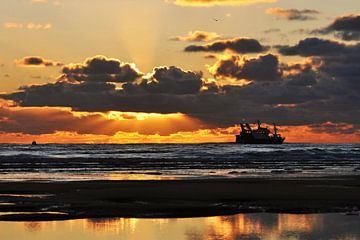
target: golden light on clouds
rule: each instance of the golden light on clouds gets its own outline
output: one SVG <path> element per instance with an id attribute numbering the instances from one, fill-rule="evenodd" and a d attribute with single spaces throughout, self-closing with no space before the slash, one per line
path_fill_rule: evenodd
<path id="1" fill-rule="evenodd" d="M 38 143 L 114 143 L 118 144 L 141 143 L 201 143 L 234 142 L 235 136 L 240 130 L 240 126 L 236 126 L 225 128 L 205 128 L 201 129 L 201 126 L 195 124 L 191 119 L 185 120 L 180 118 L 176 120 L 162 116 L 163 120 L 154 120 L 161 116 L 155 116 L 155 119 L 150 115 L 146 117 L 150 120 L 115 121 L 111 124 L 106 126 L 102 123 L 97 126 L 102 127 L 108 127 L 113 128 L 117 126 L 122 126 L 127 129 L 123 131 L 120 130 L 112 135 L 107 135 L 99 133 L 78 133 L 74 131 L 56 131 L 55 133 L 43 134 L 7 133 L 0 131 L 0 143 L 31 143 L 35 138 Z M 360 142 L 360 134 L 350 134 L 336 133 L 316 132 L 309 126 L 280 126 L 280 132 L 285 136 L 287 142 L 296 143 L 296 142 L 303 143 L 337 143 L 341 142 L 356 143 Z M 184 127 L 176 125 L 180 123 L 187 125 L 189 130 L 178 130 Z M 168 131 L 168 134 L 153 133 L 158 130 L 164 132 Z M 180 116 L 172 116 L 177 119 Z M 185 119 L 188 117 L 184 116 Z"/>
<path id="2" fill-rule="evenodd" d="M 179 36 L 172 38 L 171 39 L 171 40 L 180 41 L 200 41 L 198 42 L 205 41 L 209 41 L 217 39 L 221 37 L 222 36 L 215 32 L 210 32 L 202 31 L 196 30 L 198 31 L 192 31 L 188 32 L 188 34 L 184 36 Z"/>
<path id="3" fill-rule="evenodd" d="M 284 18 L 290 20 L 311 20 L 315 19 L 315 15 L 320 14 L 320 12 L 316 10 L 308 9 L 303 10 L 295 9 L 274 8 L 270 8 L 266 10 L 267 15 L 268 14 L 273 15 Z"/>
<path id="4" fill-rule="evenodd" d="M 73 111 L 69 108 L 61 107 L 16 107 L 9 101 L 0 101 L 0 143 L 29 143 L 35 139 L 40 143 L 116 143 L 120 144 L 129 143 L 193 143 L 216 142 L 234 142 L 235 136 L 241 131 L 238 125 L 222 128 L 214 127 L 199 120 L 180 113 L 169 114 L 125 112 L 112 111 L 108 112 L 85 112 Z M 354 125 L 344 123 L 340 124 L 328 122 L 319 125 L 287 126 L 280 126 L 280 133 L 285 136 L 287 142 L 316 143 L 337 143 L 341 142 L 354 143 L 360 142 L 360 132 L 356 130 Z M 276 106 L 293 108 L 293 105 L 287 106 Z"/>
<path id="5" fill-rule="evenodd" d="M 233 77 L 227 76 L 217 76 L 216 73 L 218 68 L 219 70 L 222 61 L 227 61 L 236 58 L 233 54 L 225 52 L 226 53 L 213 55 L 217 60 L 214 65 L 206 65 L 206 66 L 211 74 L 216 77 L 216 82 L 221 85 L 243 86 L 249 85 L 252 81 L 245 79 L 238 79 Z M 235 62 L 240 66 L 244 65 L 246 60 L 245 56 L 242 58 L 238 58 Z"/>
<path id="6" fill-rule="evenodd" d="M 59 107 L 13 107 L 6 101 L 0 108 L 0 142 L 26 143 L 31 139 L 37 138 L 39 142 L 48 143 L 125 143 L 148 142 L 172 142 L 180 139 L 176 142 L 187 141 L 182 137 L 183 135 L 191 136 L 192 133 L 210 126 L 201 121 L 180 113 L 172 114 L 144 113 L 122 112 L 113 111 L 105 113 L 97 112 L 81 112 L 73 111 L 69 108 Z M 194 141 L 188 138 L 188 142 Z"/>
<path id="7" fill-rule="evenodd" d="M 188 6 L 201 7 L 220 6 L 225 6 L 248 5 L 260 3 L 272 3 L 278 1 L 276 0 L 175 0 L 175 4 L 182 6 Z"/>

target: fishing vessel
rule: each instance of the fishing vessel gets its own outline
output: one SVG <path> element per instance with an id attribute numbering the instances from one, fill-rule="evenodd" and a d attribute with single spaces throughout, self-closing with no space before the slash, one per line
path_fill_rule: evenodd
<path id="1" fill-rule="evenodd" d="M 243 144 L 281 144 L 284 142 L 285 138 L 281 136 L 282 135 L 278 133 L 278 127 L 277 129 L 275 122 L 274 124 L 273 133 L 266 127 L 262 127 L 260 121 L 258 121 L 257 124 L 257 129 L 252 129 L 249 123 L 240 123 L 241 129 L 240 135 L 236 135 L 236 143 Z"/>

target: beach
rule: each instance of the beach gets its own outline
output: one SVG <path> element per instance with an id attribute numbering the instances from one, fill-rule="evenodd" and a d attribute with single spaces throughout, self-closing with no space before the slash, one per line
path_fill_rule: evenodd
<path id="1" fill-rule="evenodd" d="M 339 176 L 331 177 L 292 178 L 287 177 L 277 178 L 244 178 L 222 179 L 170 180 L 155 181 L 151 180 L 137 181 L 92 181 L 70 182 L 0 182 L 0 203 L 1 221 L 25 221 L 62 220 L 92 218 L 134 217 L 140 218 L 177 217 L 190 217 L 228 215 L 239 213 L 254 213 L 258 212 L 279 213 L 314 213 L 347 212 L 360 207 L 360 176 Z"/>

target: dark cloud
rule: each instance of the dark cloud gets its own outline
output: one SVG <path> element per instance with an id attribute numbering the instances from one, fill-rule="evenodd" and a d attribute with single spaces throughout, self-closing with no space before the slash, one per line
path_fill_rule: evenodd
<path id="1" fill-rule="evenodd" d="M 215 77 L 222 78 L 224 77 L 233 78 L 240 80 L 244 79 L 251 81 L 271 81 L 280 80 L 282 73 L 279 67 L 279 62 L 277 57 L 271 54 L 266 55 L 262 55 L 257 58 L 248 59 L 237 56 L 233 56 L 228 59 L 219 60 L 212 69 L 212 72 Z"/>
<path id="2" fill-rule="evenodd" d="M 267 15 L 268 14 L 273 15 L 284 18 L 288 20 L 298 20 L 303 21 L 308 20 L 312 20 L 317 19 L 314 17 L 320 13 L 320 12 L 316 10 L 310 9 L 298 10 L 300 9 L 292 9 L 274 8 L 270 8 L 266 10 Z"/>
<path id="3" fill-rule="evenodd" d="M 303 69 L 301 72 L 301 74 L 289 74 L 286 78 L 288 81 L 289 79 L 288 83 L 289 85 L 300 86 L 305 86 L 303 87 L 309 86 L 313 86 L 317 84 L 319 77 L 316 72 L 311 69 L 312 68 L 306 68 L 308 69 Z"/>
<path id="4" fill-rule="evenodd" d="M 184 71 L 175 67 L 161 67 L 155 68 L 151 76 L 138 82 L 124 84 L 122 90 L 117 90 L 115 84 L 103 82 L 85 82 L 77 83 L 62 81 L 41 85 L 24 86 L 19 89 L 20 91 L 7 96 L 3 95 L 3 97 L 17 102 L 22 106 L 62 106 L 71 107 L 78 110 L 93 111 L 106 111 L 115 110 L 149 112 L 174 113 L 173 106 L 177 104 L 178 99 L 186 98 L 190 95 L 198 94 L 203 84 L 202 79 L 202 74 L 189 71 Z"/>
<path id="5" fill-rule="evenodd" d="M 360 53 L 360 44 L 354 45 L 348 45 L 335 41 L 331 40 L 327 40 L 316 38 L 309 38 L 302 40 L 297 44 L 293 46 L 287 46 L 289 45 L 281 46 L 276 46 L 279 50 L 282 55 L 291 56 L 299 55 L 300 56 L 334 56 L 352 54 L 356 54 Z"/>
<path id="6" fill-rule="evenodd" d="M 343 40 L 348 41 L 356 40 L 360 40 L 360 15 L 356 15 L 352 14 L 354 15 L 349 15 L 336 18 L 333 23 L 332 23 L 327 27 L 313 31 L 313 33 L 324 34 L 334 33 L 335 35 Z"/>
<path id="7" fill-rule="evenodd" d="M 141 72 L 137 70 L 134 64 L 127 63 L 123 63 L 116 59 L 105 57 L 101 55 L 86 59 L 83 64 L 69 64 L 64 66 L 62 70 L 63 74 L 61 78 L 63 80 L 72 81 L 76 81 L 83 82 L 81 81 L 92 82 L 130 82 L 134 81 L 143 75 Z"/>
<path id="8" fill-rule="evenodd" d="M 60 66 L 64 65 L 62 63 L 46 59 L 42 57 L 36 56 L 29 56 L 25 57 L 20 60 L 16 61 L 19 66 L 28 67 L 48 67 L 56 66 Z"/>
<path id="9" fill-rule="evenodd" d="M 195 94 L 199 92 L 202 85 L 202 73 L 197 73 L 189 71 L 183 71 L 182 69 L 174 67 L 160 67 L 154 69 L 152 76 L 148 79 L 144 79 L 139 83 L 128 83 L 123 86 L 125 92 L 137 94 L 141 93 L 160 94 L 173 94 L 177 95 L 188 94 Z"/>
<path id="10" fill-rule="evenodd" d="M 326 122 L 356 124 L 360 118 L 360 111 L 357 103 L 360 102 L 359 87 L 360 71 L 358 67 L 360 60 L 358 56 L 352 54 L 344 50 L 340 55 L 310 56 L 306 62 L 297 64 L 290 64 L 280 63 L 278 57 L 270 54 L 250 59 L 243 59 L 233 58 L 228 67 L 218 68 L 214 75 L 228 76 L 248 79 L 252 82 L 245 86 L 223 85 L 205 80 L 200 73 L 185 71 L 176 67 L 159 67 L 154 69 L 153 73 L 137 81 L 124 83 L 122 88 L 117 88 L 115 83 L 105 82 L 91 82 L 87 81 L 75 82 L 61 81 L 40 85 L 25 86 L 14 92 L 0 95 L 1 98 L 14 101 L 18 106 L 49 106 L 70 107 L 75 110 L 94 112 L 118 111 L 131 112 L 182 113 L 199 119 L 213 126 L 229 126 L 244 120 L 249 121 L 260 119 L 266 122 L 271 122 L 275 121 L 283 125 L 320 124 Z M 220 60 L 214 66 L 222 66 L 225 64 Z"/>
<path id="11" fill-rule="evenodd" d="M 261 45 L 261 43 L 255 39 L 243 38 L 236 38 L 232 39 L 224 40 L 219 40 L 209 44 L 203 45 L 191 45 L 185 48 L 184 51 L 187 52 L 222 52 L 226 50 L 232 51 L 233 52 L 242 54 L 251 53 L 259 53 L 268 50 L 268 47 Z"/>

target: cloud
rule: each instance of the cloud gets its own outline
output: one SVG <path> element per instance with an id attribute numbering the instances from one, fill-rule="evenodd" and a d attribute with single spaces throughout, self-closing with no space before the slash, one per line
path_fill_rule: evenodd
<path id="1" fill-rule="evenodd" d="M 356 89 L 360 87 L 359 81 L 357 80 L 360 76 L 360 70 L 358 66 L 360 62 L 360 44 L 346 44 L 335 41 L 319 39 L 317 38 L 309 38 L 301 41 L 297 44 L 293 46 L 285 46 L 279 47 L 279 52 L 284 55 L 296 56 L 296 55 L 308 57 L 314 60 L 314 62 L 317 66 L 317 70 L 329 78 L 339 80 L 341 83 L 338 88 L 331 90 L 338 92 L 342 91 L 346 92 L 346 88 L 352 88 Z M 330 81 L 327 87 L 328 89 L 332 88 Z"/>
<path id="2" fill-rule="evenodd" d="M 324 34 L 334 33 L 335 35 L 343 40 L 348 41 L 356 40 L 360 40 L 360 15 L 351 14 L 353 15 L 349 15 L 336 18 L 333 23 L 332 23 L 327 27 L 313 31 L 313 33 Z"/>
<path id="3" fill-rule="evenodd" d="M 21 23 L 11 22 L 7 22 L 3 24 L 3 27 L 6 29 L 20 29 L 37 30 L 47 30 L 52 28 L 52 24 L 50 23 L 43 24 L 35 23 L 29 22 L 31 23 Z"/>
<path id="4" fill-rule="evenodd" d="M 316 124 L 310 125 L 311 129 L 316 133 L 322 133 L 341 134 L 351 134 L 358 133 L 359 135 L 360 125 L 358 124 L 354 125 L 356 124 L 338 123 L 327 122 L 320 124 Z"/>
<path id="5" fill-rule="evenodd" d="M 272 28 L 262 31 L 267 34 L 273 33 L 277 33 L 281 32 L 281 29 L 277 28 Z"/>
<path id="6" fill-rule="evenodd" d="M 230 51 L 237 53 L 243 54 L 250 53 L 258 53 L 266 51 L 268 47 L 261 45 L 261 43 L 255 39 L 245 38 L 235 38 L 233 39 L 219 40 L 208 44 L 202 45 L 192 45 L 188 46 L 183 50 L 186 52 L 223 52 L 227 50 Z"/>
<path id="7" fill-rule="evenodd" d="M 116 133 L 116 129 L 113 128 L 109 128 L 109 125 L 114 125 L 114 121 L 109 120 L 98 114 L 89 114 L 86 116 L 75 116 L 69 111 L 51 108 L 12 108 L 0 107 L 0 132 L 24 133 L 27 134 L 49 134 L 54 133 L 57 131 L 69 131 L 84 134 L 97 134 L 112 135 Z"/>
<path id="8" fill-rule="evenodd" d="M 247 59 L 246 57 L 241 58 L 238 56 L 231 56 L 230 58 L 224 59 L 219 60 L 210 70 L 214 77 L 219 78 L 233 78 L 238 80 L 257 81 L 273 81 L 280 80 L 282 73 L 279 67 L 279 61 L 277 57 L 271 54 L 263 55 L 256 58 Z"/>
<path id="9" fill-rule="evenodd" d="M 171 40 L 178 41 L 183 41 L 204 42 L 214 40 L 220 37 L 220 35 L 215 32 L 196 31 L 192 32 L 189 32 L 188 35 L 184 36 L 179 36 L 171 38 Z"/>
<path id="10" fill-rule="evenodd" d="M 83 64 L 69 64 L 64 66 L 62 70 L 63 75 L 61 76 L 61 80 L 71 81 L 88 82 L 129 82 L 134 81 L 143 75 L 136 67 L 133 63 L 124 63 L 116 59 L 112 58 L 108 58 L 102 55 L 98 55 L 91 58 L 86 59 Z"/>
<path id="11" fill-rule="evenodd" d="M 137 94 L 142 93 L 149 94 L 173 94 L 177 95 L 190 94 L 195 94 L 199 92 L 201 88 L 203 83 L 202 78 L 202 73 L 198 73 L 189 71 L 185 71 L 179 68 L 173 66 L 171 67 L 159 67 L 155 68 L 150 78 L 144 79 L 139 83 L 129 83 L 124 85 L 123 88 L 126 93 Z"/>
<path id="12" fill-rule="evenodd" d="M 288 56 L 293 56 L 297 55 L 302 56 L 334 56 L 354 53 L 352 54 L 360 53 L 360 44 L 354 45 L 348 45 L 337 41 L 321 39 L 317 38 L 306 38 L 306 39 L 299 41 L 299 43 L 293 46 L 286 45 L 284 46 L 277 46 L 281 54 Z"/>
<path id="13" fill-rule="evenodd" d="M 142 114 L 142 120 L 138 119 L 138 115 L 134 113 L 130 113 L 112 112 L 107 114 L 99 113 L 83 113 L 73 112 L 68 109 L 60 108 L 49 108 L 45 107 L 37 108 L 32 107 L 26 108 L 0 106 L 0 133 L 16 133 L 37 135 L 40 134 L 54 134 L 58 132 L 70 132 L 80 134 L 88 134 L 112 136 L 119 132 L 134 132 L 146 135 L 157 134 L 163 136 L 183 131 L 193 131 L 207 126 L 196 120 L 179 114 L 164 115 L 148 114 Z"/>
<path id="14" fill-rule="evenodd" d="M 197 7 L 202 7 L 221 6 L 235 6 L 248 5 L 260 3 L 272 3 L 278 1 L 276 0 L 173 0 L 176 5 L 184 6 Z"/>
<path id="15" fill-rule="evenodd" d="M 61 66 L 64 65 L 60 62 L 49 60 L 39 56 L 27 56 L 17 61 L 16 60 L 17 65 L 23 67 L 48 67 L 57 66 Z"/>
<path id="16" fill-rule="evenodd" d="M 294 9 L 274 8 L 270 8 L 266 10 L 267 15 L 268 14 L 273 15 L 283 18 L 284 18 L 288 20 L 298 20 L 303 21 L 308 20 L 312 20 L 316 19 L 315 16 L 316 14 L 317 16 L 320 12 L 316 10 L 310 9 L 298 10 L 300 9 Z"/>
<path id="17" fill-rule="evenodd" d="M 206 59 L 217 59 L 217 56 L 214 54 L 208 54 L 203 57 Z"/>
<path id="18" fill-rule="evenodd" d="M 321 124 L 326 122 L 356 124 L 360 116 L 360 111 L 355 103 L 360 102 L 360 98 L 358 93 L 360 73 L 358 66 L 360 61 L 359 57 L 346 52 L 340 55 L 310 56 L 305 62 L 290 64 L 282 63 L 279 57 L 271 54 L 263 55 L 253 58 L 230 58 L 229 67 L 223 67 L 224 63 L 219 60 L 213 67 L 215 80 L 224 76 L 247 79 L 252 83 L 242 86 L 206 80 L 201 73 L 186 71 L 177 67 L 155 67 L 152 73 L 144 75 L 139 80 L 126 82 L 119 88 L 115 83 L 100 81 L 60 81 L 39 85 L 24 86 L 13 92 L 1 94 L 1 98 L 14 101 L 20 107 L 69 107 L 76 111 L 101 112 L 113 111 L 158 113 L 165 114 L 181 113 L 214 127 L 228 127 L 238 123 L 239 119 L 252 122 L 257 119 L 261 119 L 265 122 L 276 122 L 282 125 L 298 125 Z"/>

